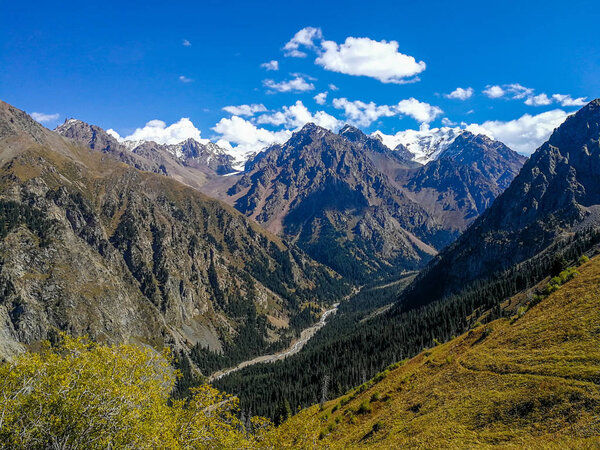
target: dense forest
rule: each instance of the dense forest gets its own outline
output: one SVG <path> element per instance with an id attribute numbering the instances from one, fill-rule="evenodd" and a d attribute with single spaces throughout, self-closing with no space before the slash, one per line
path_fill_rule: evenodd
<path id="1" fill-rule="evenodd" d="M 436 300 L 418 307 L 403 305 L 402 301 L 392 308 L 367 320 L 363 320 L 383 305 L 397 300 L 398 286 L 366 289 L 339 308 L 339 314 L 311 340 L 299 354 L 272 364 L 259 364 L 234 373 L 215 382 L 215 387 L 240 397 L 242 410 L 276 419 L 288 402 L 293 410 L 319 402 L 325 393 L 331 398 L 341 395 L 349 389 L 366 381 L 391 364 L 416 354 L 425 348 L 447 340 L 466 331 L 480 320 L 490 321 L 505 315 L 512 315 L 516 311 L 504 311 L 500 304 L 510 296 L 535 285 L 548 276 L 555 275 L 577 260 L 584 253 L 595 254 L 600 243 L 600 229 L 588 229 L 558 242 L 534 258 L 466 286 L 456 294 Z"/>

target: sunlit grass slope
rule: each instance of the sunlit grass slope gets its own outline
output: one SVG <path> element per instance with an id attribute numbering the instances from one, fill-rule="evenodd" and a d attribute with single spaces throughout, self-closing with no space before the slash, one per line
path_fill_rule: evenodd
<path id="1" fill-rule="evenodd" d="M 494 446 L 521 448 L 600 448 L 600 256 L 577 268 L 580 274 L 521 315 L 480 326 L 446 343 L 423 352 L 403 365 L 385 371 L 372 380 L 337 399 L 326 403 L 323 408 L 315 406 L 294 417 L 283 426 L 291 428 L 318 419 L 315 442 L 326 448 L 372 447 L 385 448 L 417 447 L 422 448 L 482 448 Z"/>

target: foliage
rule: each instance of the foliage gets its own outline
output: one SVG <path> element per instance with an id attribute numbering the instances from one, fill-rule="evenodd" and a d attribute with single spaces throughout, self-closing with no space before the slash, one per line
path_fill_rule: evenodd
<path id="1" fill-rule="evenodd" d="M 125 345 L 111 346 L 92 343 L 83 338 L 73 339 L 63 334 L 60 344 L 53 347 L 47 342 L 38 353 L 25 353 L 0 366 L 0 448 L 22 449 L 37 448 L 224 448 L 274 447 L 279 441 L 279 435 L 267 419 L 254 418 L 249 421 L 249 432 L 238 417 L 238 400 L 207 385 L 194 388 L 189 399 L 169 401 L 169 397 L 177 374 L 170 366 L 168 353 L 160 354 L 149 348 Z"/>

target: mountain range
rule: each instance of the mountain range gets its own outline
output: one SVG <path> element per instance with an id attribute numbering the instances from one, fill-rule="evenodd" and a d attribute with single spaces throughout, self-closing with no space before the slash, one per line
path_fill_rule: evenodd
<path id="1" fill-rule="evenodd" d="M 566 120 L 526 162 L 512 182 L 457 240 L 437 254 L 409 285 L 392 283 L 361 290 L 300 354 L 276 365 L 250 368 L 220 380 L 219 387 L 241 396 L 243 405 L 276 417 L 278 402 L 288 401 L 293 405 L 307 406 L 318 402 L 322 385 L 314 382 L 331 376 L 330 393 L 337 397 L 366 381 L 389 365 L 497 319 L 506 320 L 536 306 L 565 282 L 575 266 L 600 252 L 600 222 L 597 212 L 600 205 L 600 100 L 594 100 Z M 269 387 L 264 384 L 275 372 L 281 384 Z M 527 362 L 531 355 L 526 352 L 518 356 Z M 483 139 L 465 135 L 467 141 Z M 262 395 L 249 395 L 250 390 Z M 456 152 L 449 146 L 452 155 Z"/>
<path id="2" fill-rule="evenodd" d="M 451 242 L 479 215 L 508 184 L 517 173 L 525 159 L 501 143 L 465 132 L 454 139 L 453 143 L 434 160 L 423 166 L 411 159 L 409 151 L 400 145 L 391 150 L 375 137 L 366 135 L 354 127 L 346 126 L 337 134 L 309 123 L 292 136 L 285 144 L 272 146 L 247 163 L 245 172 L 239 176 L 228 177 L 226 182 L 208 183 L 204 188 L 207 193 L 222 199 L 270 230 L 294 242 L 314 258 L 342 274 L 359 282 L 369 279 L 392 277 L 403 271 L 421 267 L 441 249 Z"/>
<path id="3" fill-rule="evenodd" d="M 56 329 L 111 342 L 140 342 L 188 351 L 192 346 L 207 347 L 217 352 L 252 345 L 248 352 L 257 352 L 293 333 L 290 323 L 302 310 L 305 302 L 330 304 L 349 289 L 334 271 L 315 262 L 300 250 L 265 231 L 233 209 L 173 179 L 133 167 L 139 163 L 145 169 L 153 169 L 149 159 L 124 149 L 99 129 L 77 122 L 68 122 L 60 131 L 77 139 L 71 140 L 44 128 L 25 113 L 5 103 L 0 103 L 0 291 L 0 354 L 7 355 L 50 336 Z M 181 151 L 190 167 L 198 158 L 193 143 Z M 152 153 L 175 159 L 161 146 Z"/>

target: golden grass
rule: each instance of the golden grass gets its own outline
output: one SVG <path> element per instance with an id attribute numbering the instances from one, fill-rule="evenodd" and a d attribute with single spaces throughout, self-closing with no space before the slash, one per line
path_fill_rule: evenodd
<path id="1" fill-rule="evenodd" d="M 351 448 L 366 447 L 389 448 L 485 448 L 499 446 L 505 448 L 600 448 L 600 256 L 583 265 L 579 270 L 581 275 L 570 281 L 519 318 L 501 319 L 475 329 L 451 341 L 423 352 L 400 367 L 383 373 L 369 387 L 355 390 L 344 397 L 327 403 L 322 412 L 317 405 L 292 418 L 286 426 L 315 417 L 321 422 L 319 448 Z"/>

